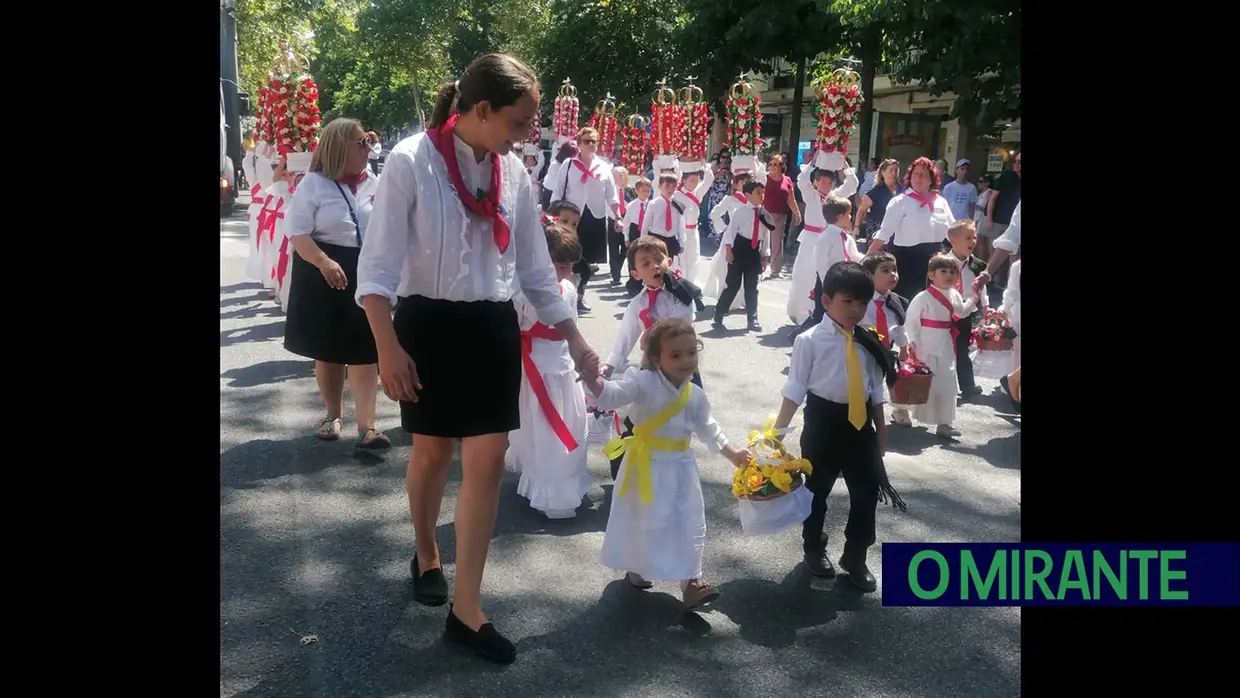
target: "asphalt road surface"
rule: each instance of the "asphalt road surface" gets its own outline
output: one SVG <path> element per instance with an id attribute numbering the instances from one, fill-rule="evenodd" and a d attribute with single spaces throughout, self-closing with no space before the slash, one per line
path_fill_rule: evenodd
<path id="1" fill-rule="evenodd" d="M 408 574 L 414 539 L 402 480 L 412 441 L 399 429 L 398 408 L 380 394 L 378 426 L 393 439 L 394 448 L 383 458 L 355 455 L 351 407 L 346 408 L 344 440 L 319 443 L 311 435 L 322 412 L 309 361 L 283 351 L 281 314 L 264 290 L 245 278 L 246 227 L 243 213 L 221 222 L 220 696 L 764 696 L 1017 696 L 1020 691 L 1020 615 L 1017 609 L 918 609 L 882 607 L 881 548 L 872 549 L 869 563 L 880 583 L 880 593 L 862 597 L 845 582 L 811 580 L 800 563 L 799 537 L 793 530 L 766 537 L 742 536 L 730 487 L 730 464 L 695 443 L 709 513 L 705 573 L 723 592 L 714 607 L 698 615 L 681 613 L 678 587 L 658 584 L 652 593 L 634 591 L 598 562 L 612 488 L 606 462 L 596 446 L 589 455 L 593 486 L 576 520 L 550 522 L 531 510 L 516 493 L 517 476 L 506 475 L 484 588 L 487 613 L 520 648 L 517 662 L 500 668 L 450 649 L 440 641 L 446 608 L 423 608 L 412 600 Z M 892 430 L 887 465 L 892 481 L 910 507 L 905 515 L 883 507 L 877 516 L 880 542 L 1019 541 L 1020 429 L 993 381 L 981 381 L 988 394 L 960 408 L 957 425 L 964 433 L 956 444 L 938 439 L 921 427 Z M 760 284 L 762 334 L 711 332 L 708 318 L 695 323 L 705 342 L 702 372 L 717 420 L 735 441 L 777 409 L 791 346 L 784 309 L 789 281 L 777 279 Z M 604 357 L 614 338 L 623 295 L 595 282 L 588 293 L 594 311 L 580 321 L 584 334 Z M 453 515 L 460 474 L 457 462 L 448 484 L 438 534 L 449 581 L 454 573 Z M 847 499 L 842 481 L 830 500 L 831 557 L 840 555 Z M 739 314 L 728 323 L 743 328 Z"/>

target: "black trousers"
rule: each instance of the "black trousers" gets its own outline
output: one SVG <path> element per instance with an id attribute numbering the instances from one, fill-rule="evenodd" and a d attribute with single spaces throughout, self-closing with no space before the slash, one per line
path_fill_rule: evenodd
<path id="1" fill-rule="evenodd" d="M 844 559 L 855 563 L 864 562 L 868 548 L 876 542 L 876 512 L 879 491 L 875 479 L 874 459 L 882 458 L 872 417 L 859 431 L 847 420 L 848 406 L 826 401 L 810 393 L 806 399 L 803 428 L 801 438 L 802 456 L 813 464 L 813 472 L 806 485 L 814 495 L 811 512 L 803 523 L 803 548 L 806 553 L 816 554 L 824 550 L 829 537 L 824 532 L 828 497 L 841 473 L 849 493 L 849 510 L 845 531 Z M 867 416 L 872 405 L 867 403 Z"/>
<path id="2" fill-rule="evenodd" d="M 969 356 L 969 341 L 973 328 L 973 315 L 961 319 L 954 324 L 959 332 L 955 341 L 955 350 L 959 387 L 962 392 L 972 389 L 975 385 L 975 381 L 972 362 Z"/>
<path id="3" fill-rule="evenodd" d="M 615 227 L 616 221 L 609 219 L 607 235 L 609 263 L 612 281 L 617 284 L 621 282 L 621 269 L 626 259 L 627 248 L 625 232 L 616 232 Z"/>
<path id="4" fill-rule="evenodd" d="M 761 273 L 761 258 L 759 250 L 753 249 L 749 240 L 738 235 L 732 248 L 733 260 L 728 266 L 724 289 L 721 293 L 715 308 L 715 322 L 721 322 L 731 307 L 736 295 L 743 285 L 745 296 L 745 308 L 748 319 L 752 322 L 757 319 L 758 293 L 758 285 Z"/>
<path id="5" fill-rule="evenodd" d="M 573 267 L 573 272 L 579 276 L 578 291 L 579 302 L 584 300 L 586 285 L 593 275 L 592 264 L 583 258 L 576 263 Z"/>

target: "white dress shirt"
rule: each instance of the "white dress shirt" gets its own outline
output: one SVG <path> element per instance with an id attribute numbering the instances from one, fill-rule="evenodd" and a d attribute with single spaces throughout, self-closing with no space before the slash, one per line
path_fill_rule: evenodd
<path id="1" fill-rule="evenodd" d="M 630 225 L 637 225 L 639 236 L 650 211 L 650 200 L 636 199 L 626 204 L 626 210 L 622 219 L 625 234 L 627 235 Z"/>
<path id="2" fill-rule="evenodd" d="M 903 193 L 892 198 L 887 207 L 883 222 L 874 239 L 889 245 L 908 247 L 930 243 L 940 243 L 946 239 L 948 228 L 955 220 L 945 198 L 935 194 L 933 205 L 925 205 L 908 195 L 913 190 L 909 189 Z"/>
<path id="3" fill-rule="evenodd" d="M 732 212 L 728 226 L 723 236 L 722 245 L 742 245 L 751 246 L 754 220 L 760 209 L 752 204 L 748 203 Z M 758 250 L 761 257 L 770 257 L 770 229 L 760 221 L 758 225 L 759 241 Z M 769 224 L 773 224 L 768 214 L 763 213 L 763 219 Z"/>
<path id="4" fill-rule="evenodd" d="M 358 232 L 350 214 L 350 205 L 357 216 L 361 237 L 364 242 L 373 206 L 379 178 L 369 173 L 358 185 L 358 193 L 354 195 L 347 184 L 338 185 L 315 171 L 305 175 L 293 195 L 287 230 L 289 236 L 308 235 L 316 242 L 347 247 L 358 247 Z"/>
<path id="5" fill-rule="evenodd" d="M 867 307 L 865 314 L 860 324 L 861 327 L 878 329 L 877 318 L 878 304 L 882 305 L 887 324 L 887 339 L 897 347 L 907 347 L 908 343 L 907 334 L 899 318 L 887 304 L 888 296 L 876 291 Z M 893 298 L 891 303 L 898 303 Z"/>
<path id="6" fill-rule="evenodd" d="M 550 171 L 543 185 L 552 191 L 551 201 L 568 201 L 577 206 L 584 214 L 588 209 L 594 218 L 604 218 L 609 217 L 612 205 L 619 206 L 618 194 L 612 171 L 612 166 L 603 158 L 595 156 L 587 167 L 577 158 L 567 159 L 559 164 L 553 179 Z M 587 181 L 581 181 L 584 174 Z"/>
<path id="7" fill-rule="evenodd" d="M 782 396 L 800 406 L 808 392 L 828 401 L 839 404 L 848 404 L 848 378 L 846 366 L 846 341 L 838 326 L 829 316 L 795 338 L 788 377 L 782 392 Z M 884 403 L 883 374 L 875 359 L 859 344 L 856 348 L 863 374 L 862 383 L 872 404 L 876 406 Z"/>
<path id="8" fill-rule="evenodd" d="M 1011 254 L 1016 254 L 1019 250 L 1021 242 L 1021 224 L 1020 219 L 1021 203 L 1018 203 L 1014 210 L 1008 227 L 1002 235 L 994 240 L 993 245 L 995 248 L 1003 250 Z"/>
<path id="9" fill-rule="evenodd" d="M 960 282 L 960 289 L 957 289 L 963 297 L 968 297 L 972 295 L 972 285 L 976 276 L 969 264 L 969 258 L 961 259 L 953 252 L 949 252 L 949 255 L 956 261 L 958 270 L 958 278 Z M 989 308 L 988 294 L 984 292 L 979 294 L 980 302 L 978 308 Z"/>
<path id="10" fill-rule="evenodd" d="M 850 234 L 834 224 L 829 224 L 820 235 L 817 242 L 812 248 L 814 256 L 814 269 L 818 276 L 825 279 L 828 270 L 833 264 L 843 261 L 852 261 L 860 263 L 863 256 L 857 246 L 855 238 Z"/>
<path id="11" fill-rule="evenodd" d="M 745 205 L 748 201 L 743 193 L 733 192 L 727 196 L 720 200 L 712 209 L 709 214 L 713 225 L 713 229 L 717 231 L 725 230 L 727 225 L 724 216 L 726 215 L 730 218 L 736 208 Z"/>
<path id="12" fill-rule="evenodd" d="M 640 231 L 642 235 L 653 234 L 666 238 L 676 238 L 683 249 L 687 238 L 684 217 L 669 200 L 660 196 L 653 198 L 647 209 L 643 229 Z M 669 208 L 671 212 L 671 223 L 670 230 L 667 224 L 667 217 L 666 212 Z"/>
<path id="13" fill-rule="evenodd" d="M 384 295 L 394 307 L 398 297 L 413 295 L 458 302 L 511 300 L 518 290 L 523 291 L 543 322 L 551 326 L 572 318 L 572 310 L 560 295 L 556 272 L 549 255 L 531 182 L 519 158 L 511 153 L 500 158 L 501 178 L 500 214 L 511 228 L 510 244 L 502 254 L 493 237 L 493 221 L 469 213 L 455 192 L 444 159 L 424 132 L 398 142 L 387 157 L 359 260 L 357 302 L 367 295 Z M 453 134 L 453 141 L 467 196 L 489 189 L 492 168 L 490 156 L 478 164 L 471 149 Z"/>
<path id="14" fill-rule="evenodd" d="M 650 309 L 646 316 L 652 322 L 666 318 L 681 318 L 693 323 L 695 314 L 692 306 L 683 304 L 670 292 L 665 289 L 659 289 L 655 296 L 653 308 L 649 301 L 652 289 L 643 286 L 643 290 L 629 302 L 621 322 L 617 338 L 607 364 L 616 369 L 623 368 L 633 348 L 646 330 L 646 326 L 642 319 L 642 312 Z"/>
<path id="15" fill-rule="evenodd" d="M 858 183 L 854 168 L 848 168 L 844 170 L 845 180 L 840 186 L 835 188 L 827 195 L 822 195 L 813 185 L 811 180 L 814 167 L 812 163 L 801 166 L 801 175 L 797 181 L 797 185 L 801 192 L 805 204 L 803 212 L 803 231 L 798 240 L 804 240 L 805 233 L 821 233 L 827 225 L 822 208 L 829 197 L 847 198 L 857 191 Z"/>

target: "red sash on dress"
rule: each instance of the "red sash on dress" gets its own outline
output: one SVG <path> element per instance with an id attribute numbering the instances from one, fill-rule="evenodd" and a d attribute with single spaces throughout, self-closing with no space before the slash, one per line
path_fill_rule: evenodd
<path id="1" fill-rule="evenodd" d="M 554 432 L 569 452 L 578 449 L 578 444 L 550 398 L 546 385 L 532 357 L 533 339 L 540 339 L 554 341 L 564 341 L 563 335 L 556 329 L 541 323 L 535 323 L 529 330 L 521 332 L 522 354 L 522 361 L 529 384 L 537 399 L 543 413 Z"/>
<path id="2" fill-rule="evenodd" d="M 924 317 L 920 318 L 920 324 L 924 327 L 928 327 L 942 329 L 949 329 L 953 343 L 955 342 L 959 334 L 959 329 L 954 324 L 960 320 L 949 300 L 936 288 L 932 286 L 926 289 L 938 302 L 948 309 L 951 316 L 951 321 L 936 320 Z"/>

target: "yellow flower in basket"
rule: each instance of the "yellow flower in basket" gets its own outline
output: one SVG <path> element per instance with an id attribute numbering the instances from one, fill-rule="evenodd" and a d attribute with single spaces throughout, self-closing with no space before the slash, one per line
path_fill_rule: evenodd
<path id="1" fill-rule="evenodd" d="M 745 468 L 736 470 L 733 483 L 733 495 L 742 498 L 766 499 L 779 497 L 791 492 L 803 484 L 804 476 L 812 472 L 811 464 L 803 458 L 796 458 L 788 453 L 782 442 L 782 438 L 790 429 L 774 429 L 774 418 L 769 418 L 762 429 L 750 430 L 748 445 L 752 457 Z"/>

